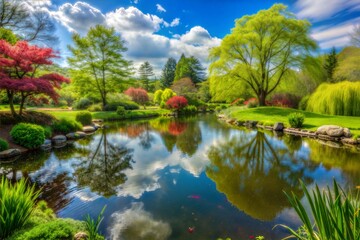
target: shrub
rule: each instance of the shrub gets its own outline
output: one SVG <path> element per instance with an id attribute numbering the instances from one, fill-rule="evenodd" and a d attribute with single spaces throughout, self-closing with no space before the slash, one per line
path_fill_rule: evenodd
<path id="1" fill-rule="evenodd" d="M 170 109 L 176 110 L 180 110 L 188 105 L 187 99 L 185 97 L 181 96 L 173 96 L 173 97 L 169 99 L 166 103 L 166 106 Z"/>
<path id="2" fill-rule="evenodd" d="M 102 111 L 102 105 L 100 104 L 94 104 L 90 106 L 90 108 L 89 106 L 87 110 L 91 112 L 95 112 Z"/>
<path id="3" fill-rule="evenodd" d="M 90 112 L 88 111 L 81 111 L 76 114 L 76 121 L 81 123 L 83 125 L 88 125 L 92 124 L 92 116 Z"/>
<path id="4" fill-rule="evenodd" d="M 5 140 L 1 138 L 0 139 L 0 152 L 8 149 L 9 147 L 8 142 Z"/>
<path id="5" fill-rule="evenodd" d="M 292 94 L 286 93 L 277 93 L 273 95 L 272 96 L 268 105 L 275 106 L 293 108 L 297 108 L 299 104 L 300 98 L 301 97 Z"/>
<path id="6" fill-rule="evenodd" d="M 153 100 L 155 104 L 160 104 L 162 100 L 162 96 L 163 92 L 162 90 L 158 90 L 154 93 L 154 97 Z"/>
<path id="7" fill-rule="evenodd" d="M 256 98 L 252 98 L 248 99 L 248 100 L 244 102 L 244 106 L 245 105 L 249 108 L 254 108 L 258 106 L 258 99 Z"/>
<path id="8" fill-rule="evenodd" d="M 125 117 L 126 113 L 126 111 L 124 107 L 123 106 L 119 106 L 116 111 L 119 116 L 121 117 Z"/>
<path id="9" fill-rule="evenodd" d="M 309 95 L 305 96 L 304 96 L 299 103 L 299 109 L 305 111 L 307 107 L 308 101 L 310 97 Z"/>
<path id="10" fill-rule="evenodd" d="M 61 119 L 53 124 L 52 127 L 53 131 L 59 133 L 68 134 L 66 133 L 74 132 L 80 130 L 82 130 L 82 126 L 81 123 L 77 122 L 77 121 L 64 118 Z"/>
<path id="11" fill-rule="evenodd" d="M 51 138 L 52 134 L 52 130 L 50 126 L 43 126 L 45 138 Z"/>
<path id="12" fill-rule="evenodd" d="M 129 96 L 131 97 L 132 101 L 136 102 L 137 104 L 144 105 L 149 101 L 149 97 L 147 91 L 141 88 L 135 88 L 131 87 L 124 92 L 124 93 Z"/>
<path id="13" fill-rule="evenodd" d="M 189 105 L 185 107 L 180 110 L 181 113 L 184 114 L 192 114 L 197 113 L 197 109 L 198 110 L 196 106 L 192 105 Z"/>
<path id="14" fill-rule="evenodd" d="M 288 121 L 291 127 L 296 128 L 301 128 L 303 125 L 305 118 L 305 116 L 301 113 L 291 113 L 288 117 Z"/>
<path id="15" fill-rule="evenodd" d="M 75 103 L 74 107 L 75 109 L 84 110 L 88 108 L 88 107 L 92 105 L 92 101 L 90 99 L 86 98 L 82 98 L 80 99 Z"/>
<path id="16" fill-rule="evenodd" d="M 125 109 L 126 110 L 134 110 L 139 109 L 139 105 L 132 101 L 127 100 L 127 101 L 112 102 L 107 104 L 104 108 L 105 111 L 116 111 L 119 106 L 123 106 Z"/>
<path id="17" fill-rule="evenodd" d="M 335 115 L 356 116 L 360 116 L 360 82 L 351 82 L 346 81 L 338 83 L 332 84 L 324 83 L 319 86 L 316 90 L 310 97 L 308 101 L 307 107 L 307 111 L 317 112 L 318 113 Z"/>
<path id="18" fill-rule="evenodd" d="M 231 103 L 232 106 L 240 106 L 244 104 L 245 100 L 242 98 L 238 98 L 236 99 L 232 102 Z"/>
<path id="19" fill-rule="evenodd" d="M 30 216 L 34 209 L 35 204 L 35 200 L 40 193 L 35 191 L 34 185 L 29 187 L 26 183 L 24 179 L 22 179 L 13 186 L 4 176 L 1 180 L 0 187 L 0 239 L 4 239 L 11 235 L 14 231 L 23 227 L 27 222 Z"/>
<path id="20" fill-rule="evenodd" d="M 35 124 L 24 123 L 20 123 L 16 125 L 11 129 L 10 134 L 14 142 L 20 145 L 29 149 L 32 149 L 37 148 L 43 144 L 45 139 L 45 133 L 43 127 Z"/>
<path id="21" fill-rule="evenodd" d="M 161 96 L 161 101 L 166 103 L 168 100 L 174 96 L 176 96 L 176 93 L 171 90 L 172 89 L 166 88 L 163 92 Z"/>

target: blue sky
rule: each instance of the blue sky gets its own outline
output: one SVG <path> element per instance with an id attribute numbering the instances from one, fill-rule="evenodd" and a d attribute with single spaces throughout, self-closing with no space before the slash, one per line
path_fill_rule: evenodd
<path id="1" fill-rule="evenodd" d="M 284 0 L 280 1 L 268 0 L 134 0 L 85 0 L 81 1 L 67 0 L 25 0 L 31 3 L 35 12 L 40 9 L 48 11 L 56 23 L 57 27 L 57 34 L 60 39 L 59 49 L 64 60 L 69 54 L 66 45 L 71 44 L 71 35 L 74 31 L 84 35 L 90 27 L 99 24 L 104 24 L 115 28 L 118 33 L 125 39 L 128 50 L 125 56 L 134 62 L 134 66 L 138 67 L 143 61 L 149 61 L 155 68 L 158 74 L 168 57 L 180 58 L 181 53 L 198 57 L 207 66 L 207 52 L 209 48 L 219 45 L 223 37 L 230 32 L 234 25 L 234 20 L 248 14 L 253 14 L 262 9 L 267 9 L 277 2 L 288 5 L 290 10 L 295 13 L 298 18 L 307 18 L 312 24 L 312 37 L 318 41 L 321 51 L 326 51 L 333 46 L 339 49 L 349 44 L 349 34 L 355 25 L 360 23 L 360 0 Z"/>

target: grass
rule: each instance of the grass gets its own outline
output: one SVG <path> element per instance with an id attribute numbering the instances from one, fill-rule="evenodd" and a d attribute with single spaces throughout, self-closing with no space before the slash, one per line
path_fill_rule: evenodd
<path id="1" fill-rule="evenodd" d="M 296 112 L 304 114 L 305 118 L 303 129 L 314 130 L 323 125 L 337 125 L 351 129 L 352 134 L 356 135 L 360 134 L 360 117 L 341 116 L 320 114 L 298 110 L 289 108 L 269 107 L 246 108 L 244 107 L 231 107 L 225 110 L 224 109 L 224 114 L 232 118 L 242 121 L 251 120 L 255 120 L 266 125 L 272 125 L 277 122 L 282 122 L 287 127 L 289 127 L 288 119 L 288 115 Z"/>

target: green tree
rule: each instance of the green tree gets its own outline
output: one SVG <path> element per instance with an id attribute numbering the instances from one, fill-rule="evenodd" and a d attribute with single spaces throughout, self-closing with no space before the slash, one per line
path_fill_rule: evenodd
<path id="1" fill-rule="evenodd" d="M 107 104 L 107 94 L 121 88 L 121 86 L 126 80 L 130 73 L 129 66 L 131 63 L 123 58 L 122 52 L 128 50 L 124 47 L 124 43 L 120 37 L 115 32 L 114 28 L 107 28 L 101 25 L 97 25 L 89 30 L 86 36 L 82 37 L 78 34 L 74 34 L 72 38 L 74 42 L 74 46 L 68 46 L 73 56 L 68 58 L 68 62 L 72 68 L 70 72 L 75 85 L 76 84 L 81 92 L 86 93 L 96 93 L 101 99 L 103 107 Z"/>
<path id="2" fill-rule="evenodd" d="M 338 65 L 338 62 L 337 55 L 335 47 L 333 47 L 331 51 L 326 57 L 324 66 L 323 66 L 326 71 L 327 75 L 327 80 L 331 82 L 333 82 L 334 78 L 333 78 L 335 70 Z"/>
<path id="3" fill-rule="evenodd" d="M 360 56 L 360 48 L 358 47 L 345 47 L 338 55 L 338 65 L 336 69 L 335 70 L 334 77 L 336 81 L 342 81 L 346 80 L 351 81 L 359 81 L 360 79 L 360 66 L 359 62 Z"/>
<path id="4" fill-rule="evenodd" d="M 174 80 L 175 76 L 176 64 L 177 64 L 175 59 L 173 58 L 169 58 L 166 63 L 162 71 L 161 81 L 161 85 L 163 88 L 167 88 L 171 86 Z"/>
<path id="5" fill-rule="evenodd" d="M 149 82 L 151 77 L 154 75 L 153 71 L 153 67 L 151 65 L 148 61 L 145 61 L 139 68 L 139 73 L 140 77 L 144 84 L 144 88 L 148 91 L 150 90 L 150 86 Z"/>
<path id="6" fill-rule="evenodd" d="M 351 36 L 351 44 L 356 47 L 360 47 L 360 25 L 356 25 L 353 30 L 353 31 L 350 36 Z"/>
<path id="7" fill-rule="evenodd" d="M 3 28 L 0 28 L 0 39 L 4 39 L 5 40 L 11 44 L 13 45 L 14 44 L 18 41 L 18 38 L 11 30 Z"/>
<path id="8" fill-rule="evenodd" d="M 176 81 L 180 79 L 185 78 L 187 77 L 191 79 L 194 84 L 199 83 L 203 81 L 204 79 L 204 70 L 205 70 L 202 66 L 199 60 L 193 56 L 187 58 L 183 53 L 176 66 L 175 75 L 174 81 L 175 80 Z"/>
<path id="9" fill-rule="evenodd" d="M 273 92 L 289 71 L 293 67 L 298 65 L 303 57 L 309 55 L 309 51 L 316 48 L 316 42 L 309 36 L 310 24 L 307 20 L 298 20 L 292 13 L 287 11 L 287 7 L 281 4 L 276 4 L 267 10 L 262 10 L 254 15 L 248 15 L 236 20 L 236 24 L 231 33 L 226 36 L 222 41 L 221 45 L 212 49 L 210 56 L 213 60 L 210 68 L 212 75 L 229 75 L 233 78 L 248 84 L 258 99 L 261 106 L 265 105 L 266 96 Z"/>

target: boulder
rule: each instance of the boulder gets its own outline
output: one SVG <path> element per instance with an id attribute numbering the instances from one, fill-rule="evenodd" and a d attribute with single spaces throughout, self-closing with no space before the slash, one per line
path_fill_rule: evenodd
<path id="1" fill-rule="evenodd" d="M 98 123 L 93 123 L 92 125 L 96 130 L 101 128 L 101 125 L 97 124 Z"/>
<path id="2" fill-rule="evenodd" d="M 352 138 L 344 138 L 342 140 L 341 138 L 341 142 L 344 144 L 355 145 L 357 144 L 357 140 L 356 140 Z"/>
<path id="3" fill-rule="evenodd" d="M 74 235 L 74 240 L 87 240 L 89 237 L 87 233 L 83 232 L 79 232 Z"/>
<path id="4" fill-rule="evenodd" d="M 50 150 L 52 147 L 52 141 L 48 139 L 45 139 L 44 143 L 40 146 L 41 149 L 45 151 Z"/>
<path id="5" fill-rule="evenodd" d="M 63 135 L 57 135 L 52 138 L 52 142 L 56 145 L 64 145 L 62 144 L 66 143 L 67 139 L 67 137 Z"/>
<path id="6" fill-rule="evenodd" d="M 344 128 L 344 137 L 349 138 L 353 137 L 352 136 L 352 135 L 349 129 L 348 128 Z"/>
<path id="7" fill-rule="evenodd" d="M 283 131 L 284 127 L 284 124 L 280 122 L 278 122 L 274 124 L 273 129 L 276 131 Z"/>
<path id="8" fill-rule="evenodd" d="M 316 134 L 321 135 L 327 135 L 333 137 L 339 137 L 344 136 L 344 128 L 343 128 L 339 126 L 333 125 L 323 125 L 317 129 Z"/>
<path id="9" fill-rule="evenodd" d="M 97 130 L 92 126 L 84 126 L 83 128 L 83 132 L 88 133 L 89 132 L 93 132 Z"/>
<path id="10" fill-rule="evenodd" d="M 73 140 L 84 138 L 86 135 L 84 132 L 78 131 L 76 132 L 68 133 L 66 136 L 68 139 Z"/>
<path id="11" fill-rule="evenodd" d="M 236 121 L 236 119 L 232 118 L 230 120 L 229 118 L 226 122 L 230 124 L 234 124 Z"/>
<path id="12" fill-rule="evenodd" d="M 83 138 L 86 137 L 86 133 L 85 133 L 81 131 L 78 131 L 74 133 L 77 134 L 79 138 Z"/>
<path id="13" fill-rule="evenodd" d="M 2 151 L 0 153 L 0 159 L 4 159 L 11 158 L 17 156 L 21 154 L 21 151 L 18 149 L 10 149 Z"/>

